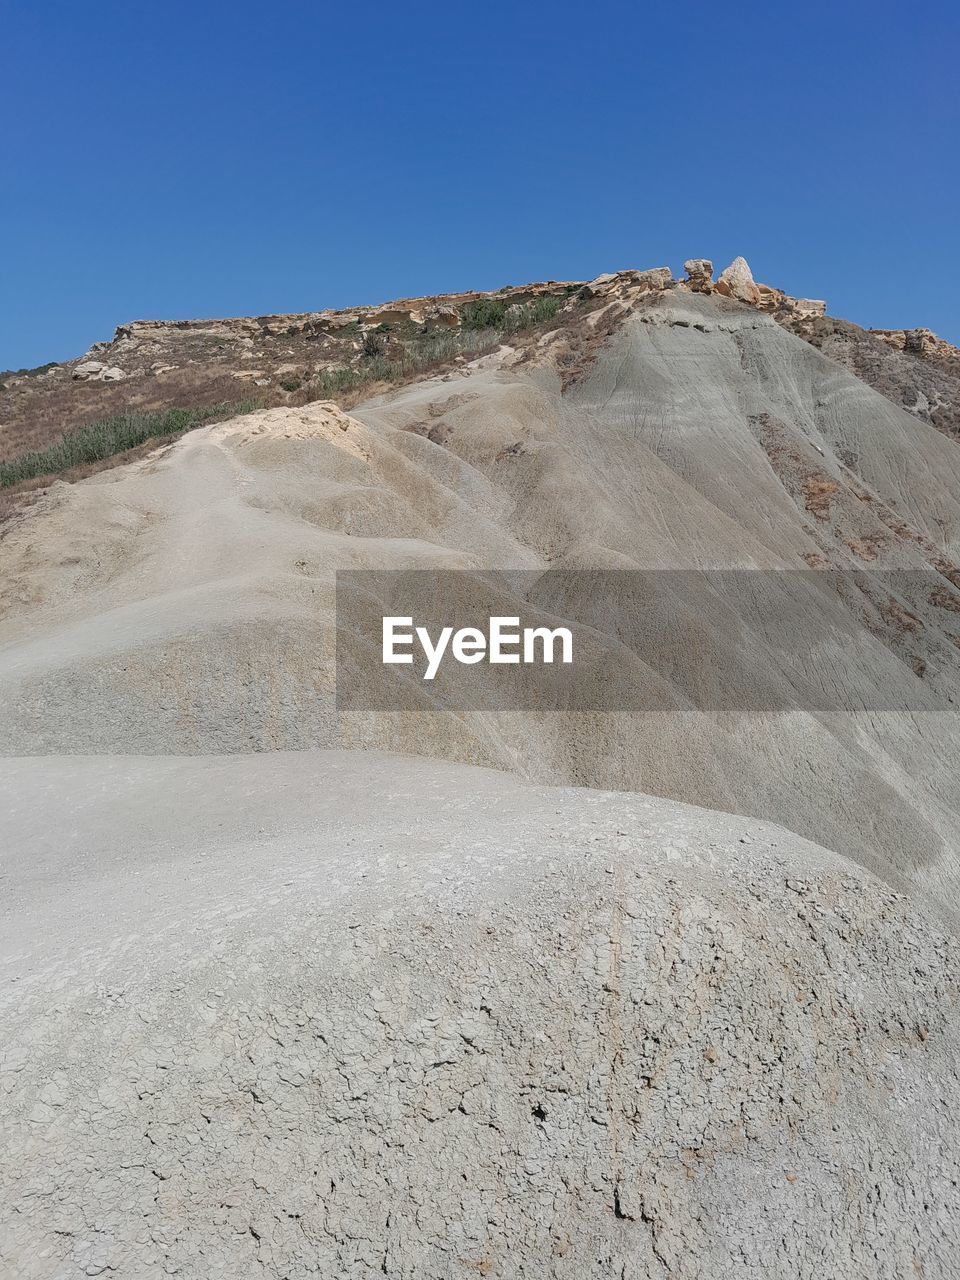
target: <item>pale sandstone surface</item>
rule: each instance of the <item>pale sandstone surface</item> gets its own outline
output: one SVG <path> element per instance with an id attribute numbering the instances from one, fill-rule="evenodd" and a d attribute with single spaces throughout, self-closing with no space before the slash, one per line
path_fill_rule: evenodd
<path id="1" fill-rule="evenodd" d="M 754 279 L 749 265 L 743 257 L 737 257 L 729 266 L 722 271 L 715 285 L 716 290 L 720 293 L 747 303 L 755 305 L 761 301 L 760 291 Z"/>

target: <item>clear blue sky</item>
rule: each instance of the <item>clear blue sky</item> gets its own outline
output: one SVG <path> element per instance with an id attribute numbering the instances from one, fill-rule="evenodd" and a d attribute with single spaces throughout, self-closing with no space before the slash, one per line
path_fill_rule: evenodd
<path id="1" fill-rule="evenodd" d="M 217 0 L 103 0 L 96 5 L 3 0 L 0 88 L 0 369 L 70 358 L 126 320 L 295 311 L 547 278 L 588 278 L 607 269 L 680 265 L 686 256 L 711 256 L 719 267 L 742 252 L 758 278 L 804 296 L 826 297 L 831 313 L 873 326 L 927 326 L 960 343 L 960 84 L 960 9 L 955 0 L 702 3 L 594 0 L 478 4 Z"/>

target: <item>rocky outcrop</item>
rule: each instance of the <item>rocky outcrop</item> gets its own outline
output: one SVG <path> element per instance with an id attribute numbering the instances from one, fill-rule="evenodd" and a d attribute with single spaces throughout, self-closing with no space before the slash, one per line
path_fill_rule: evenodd
<path id="1" fill-rule="evenodd" d="M 705 259 L 689 259 L 684 264 L 684 269 L 686 273 L 686 284 L 693 292 L 709 292 L 712 286 L 713 265 L 712 261 Z"/>
<path id="2" fill-rule="evenodd" d="M 826 312 L 826 302 L 822 300 L 792 297 L 781 290 L 764 284 L 758 284 L 759 298 L 758 306 L 763 310 L 773 313 L 778 320 L 801 321 L 824 316 Z"/>
<path id="3" fill-rule="evenodd" d="M 99 382 L 122 381 L 127 375 L 123 370 L 115 366 L 109 366 L 97 361 L 85 361 L 73 367 L 71 376 L 76 381 L 95 381 Z"/>
<path id="4" fill-rule="evenodd" d="M 827 316 L 806 316 L 782 306 L 773 315 L 776 320 L 883 395 L 889 401 L 928 423 L 943 434 L 960 440 L 960 351 L 926 331 L 867 331 L 853 324 Z"/>
<path id="5" fill-rule="evenodd" d="M 716 293 L 772 313 L 778 319 L 803 320 L 825 315 L 827 303 L 819 300 L 794 298 L 777 288 L 755 281 L 748 263 L 743 257 L 737 257 L 721 274 L 717 281 L 712 280 L 713 263 L 706 259 L 689 259 L 684 264 L 686 276 L 682 287 L 697 293 Z"/>
<path id="6" fill-rule="evenodd" d="M 548 281 L 521 286 L 509 286 L 494 292 L 470 292 L 399 300 L 374 306 L 303 313 L 290 313 L 253 317 L 175 321 L 140 320 L 118 326 L 112 343 L 95 344 L 91 351 L 111 349 L 119 342 L 156 342 L 175 334 L 196 338 L 211 338 L 223 341 L 304 336 L 316 337 L 326 333 L 336 335 L 346 330 L 364 330 L 382 325 L 401 325 L 457 327 L 464 307 L 483 300 L 522 305 L 544 297 L 567 299 L 582 283 Z M 618 273 L 636 275 L 657 273 Z"/>
<path id="7" fill-rule="evenodd" d="M 591 298 L 604 295 L 610 291 L 617 279 L 617 274 L 608 272 L 600 275 L 583 285 L 579 295 L 585 298 Z"/>
<path id="8" fill-rule="evenodd" d="M 642 293 L 659 292 L 673 285 L 672 273 L 668 267 L 643 270 L 627 270 L 614 273 L 605 273 L 584 285 L 579 292 L 579 296 L 585 299 L 606 298 L 625 300 L 631 297 L 636 298 Z"/>
<path id="9" fill-rule="evenodd" d="M 753 305 L 759 305 L 761 298 L 760 292 L 754 280 L 749 265 L 743 257 L 737 257 L 720 275 L 714 287 L 718 293 Z"/>
<path id="10" fill-rule="evenodd" d="M 872 335 L 895 349 L 920 358 L 951 362 L 960 367 L 960 349 L 940 338 L 932 331 L 926 327 L 907 330 L 896 330 L 874 329 L 869 331 Z"/>
<path id="11" fill-rule="evenodd" d="M 452 329 L 458 327 L 460 323 L 460 317 L 459 313 L 455 307 L 448 305 L 440 305 L 432 312 L 430 317 L 433 322 L 439 326 Z"/>

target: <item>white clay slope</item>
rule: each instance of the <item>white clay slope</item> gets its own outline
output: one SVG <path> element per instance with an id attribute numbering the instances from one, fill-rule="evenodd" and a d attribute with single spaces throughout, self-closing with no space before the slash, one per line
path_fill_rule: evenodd
<path id="1" fill-rule="evenodd" d="M 958 953 L 933 920 L 850 863 L 776 827 L 635 795 L 525 786 L 502 773 L 375 753 L 307 752 L 221 758 L 89 757 L 7 760 L 0 772 L 0 842 L 5 852 L 0 954 L 4 1161 L 0 1164 L 0 1272 L 26 1280 L 110 1274 L 118 1280 L 344 1277 L 463 1280 L 479 1275 L 607 1280 L 613 1276 L 695 1279 L 716 1271 L 737 1277 L 955 1276 L 958 1251 Z"/>
<path id="2" fill-rule="evenodd" d="M 651 716 L 517 714 L 507 699 L 482 715 L 439 714 L 425 692 L 424 715 L 332 715 L 336 568 L 445 567 L 475 568 L 908 567 L 950 566 L 960 559 L 960 452 L 954 443 L 898 408 L 753 308 L 669 291 L 641 303 L 564 395 L 547 338 L 537 360 L 519 360 L 508 351 L 363 404 L 348 416 L 328 405 L 272 410 L 193 433 L 156 456 L 71 486 L 59 485 L 0 542 L 0 708 L 8 753 L 114 752 L 227 753 L 340 745 L 388 748 L 510 768 L 532 779 L 639 790 L 780 822 L 950 909 L 957 895 L 960 794 L 956 713 L 941 695 L 957 676 L 956 599 L 946 578 L 947 606 L 909 602 L 923 626 L 924 677 L 897 651 L 865 631 L 853 678 L 877 677 L 913 701 L 917 713 L 721 715 L 678 709 Z M 790 691 L 774 638 L 756 657 L 757 677 L 775 691 Z M 623 667 L 624 700 L 650 672 Z"/>

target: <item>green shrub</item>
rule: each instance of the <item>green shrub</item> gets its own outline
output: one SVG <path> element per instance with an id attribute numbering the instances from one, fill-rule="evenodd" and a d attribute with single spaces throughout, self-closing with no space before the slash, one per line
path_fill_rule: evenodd
<path id="1" fill-rule="evenodd" d="M 480 299 L 463 307 L 461 314 L 461 325 L 464 330 L 476 330 L 501 328 L 510 333 L 518 332 L 553 318 L 561 309 L 565 301 L 564 297 L 544 295 L 529 303 L 518 303 L 510 304 L 506 301 L 489 298 Z"/>
<path id="2" fill-rule="evenodd" d="M 345 391 L 354 389 L 370 379 L 357 369 L 346 366 L 342 366 L 321 371 L 313 377 L 305 388 L 313 398 L 321 399 Z"/>
<path id="3" fill-rule="evenodd" d="M 503 324 L 507 309 L 507 305 L 503 301 L 499 301 L 492 298 L 483 298 L 465 305 L 461 313 L 461 323 L 463 328 L 473 330 L 497 327 Z"/>
<path id="4" fill-rule="evenodd" d="M 532 305 L 531 312 L 531 323 L 536 324 L 554 318 L 561 308 L 565 299 L 555 296 L 545 295 L 536 299 Z"/>
<path id="5" fill-rule="evenodd" d="M 385 355 L 387 348 L 387 340 L 383 334 L 378 330 L 374 330 L 365 335 L 363 343 L 363 353 L 365 357 L 371 358 Z"/>

